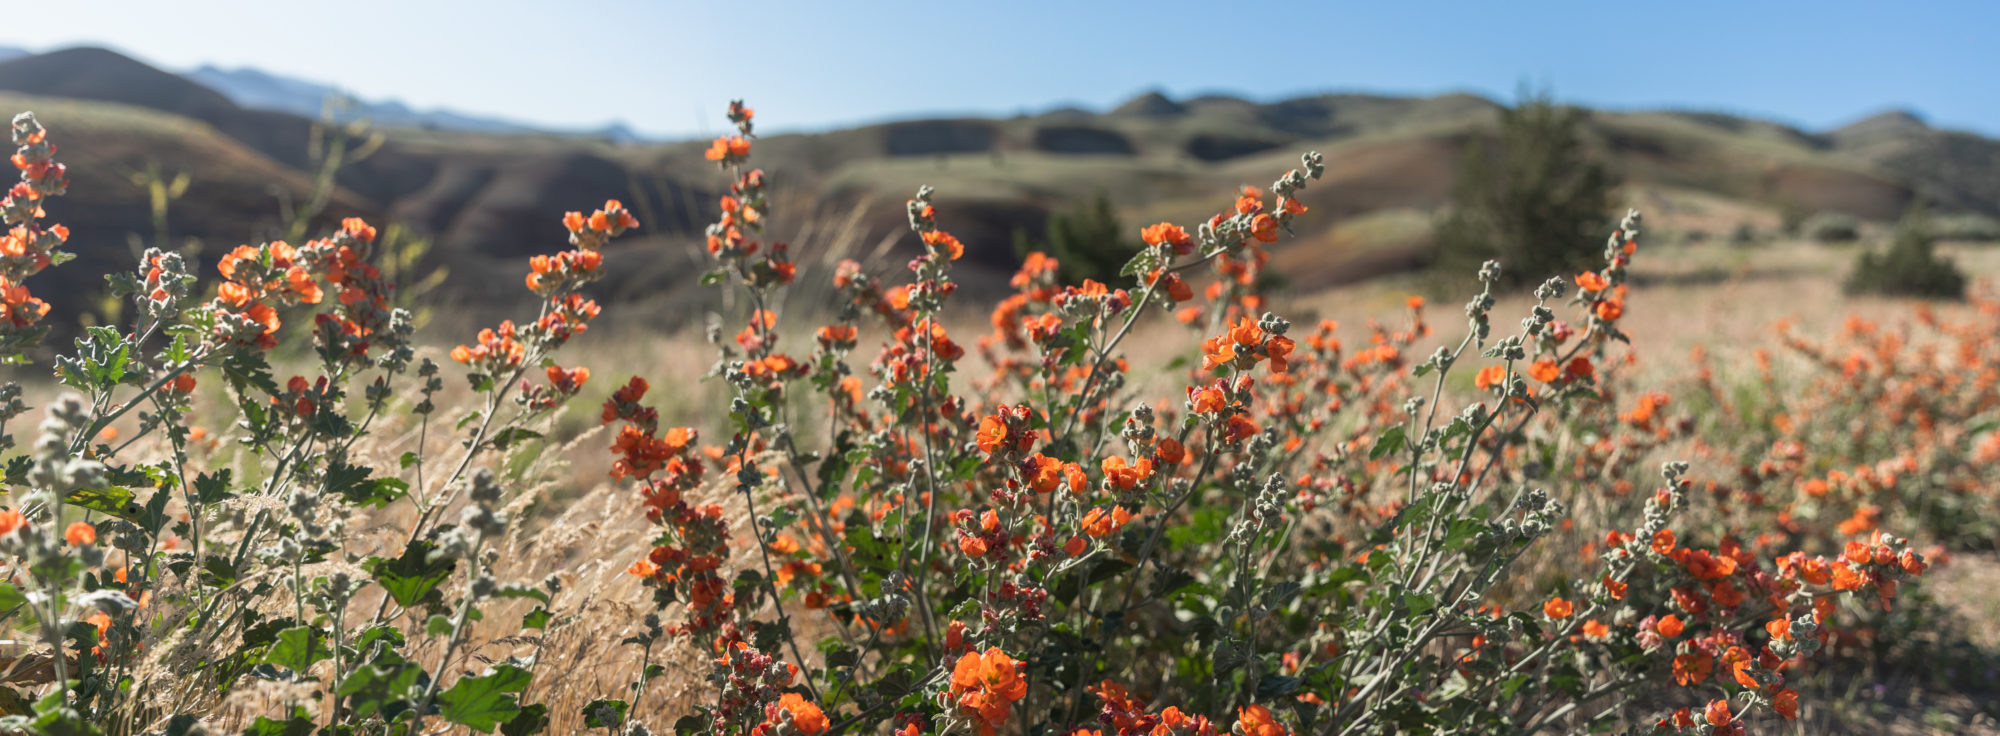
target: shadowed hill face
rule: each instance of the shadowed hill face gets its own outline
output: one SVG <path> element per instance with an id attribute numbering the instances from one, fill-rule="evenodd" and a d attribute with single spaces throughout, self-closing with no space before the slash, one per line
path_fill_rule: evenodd
<path id="1" fill-rule="evenodd" d="M 241 110 L 220 93 L 107 49 L 86 47 L 67 49 L 0 62 L 0 88 L 29 94 L 120 103 L 153 109 L 206 121 Z"/>
<path id="2" fill-rule="evenodd" d="M 305 165 L 311 122 L 290 114 L 241 109 L 218 92 L 107 49 L 82 46 L 0 62 L 0 89 L 45 96 L 116 103 L 156 110 L 204 122 L 253 149 L 295 168 Z"/>
<path id="3" fill-rule="evenodd" d="M 1909 112 L 1893 111 L 1872 116 L 1824 135 L 1835 149 L 1915 182 L 1918 192 L 1933 206 L 1982 212 L 2000 217 L 2000 142 L 1964 132 L 1936 130 Z"/>

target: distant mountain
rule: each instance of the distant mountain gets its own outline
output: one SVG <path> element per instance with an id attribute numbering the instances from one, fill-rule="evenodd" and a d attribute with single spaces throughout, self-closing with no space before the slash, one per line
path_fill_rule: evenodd
<path id="1" fill-rule="evenodd" d="M 365 119 L 378 126 L 502 135 L 549 134 L 607 139 L 616 142 L 638 142 L 639 136 L 620 122 L 597 129 L 579 130 L 556 130 L 495 117 L 463 113 L 448 109 L 417 110 L 398 100 L 368 100 L 329 84 L 280 75 L 253 68 L 224 69 L 210 64 L 181 75 L 216 91 L 242 107 L 285 112 L 315 119 L 319 118 L 329 100 L 338 100 L 346 106 L 333 111 L 339 120 Z"/>
<path id="2" fill-rule="evenodd" d="M 24 56 L 32 54 L 25 49 L 17 47 L 0 46 L 0 62 Z"/>

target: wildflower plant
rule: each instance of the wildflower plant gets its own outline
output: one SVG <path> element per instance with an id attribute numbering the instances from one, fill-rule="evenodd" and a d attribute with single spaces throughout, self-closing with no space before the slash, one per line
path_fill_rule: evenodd
<path id="1" fill-rule="evenodd" d="M 651 534 L 644 549 L 591 549 L 638 584 L 627 636 L 639 664 L 617 687 L 563 713 L 536 698 L 585 662 L 547 662 L 546 638 L 586 610 L 558 577 L 510 580 L 502 551 L 540 523 L 518 457 L 551 448 L 553 421 L 593 378 L 560 352 L 602 312 L 588 292 L 607 267 L 606 244 L 640 224 L 619 202 L 562 217 L 568 248 L 530 259 L 523 286 L 537 302 L 532 319 L 497 322 L 435 360 L 420 354 L 411 317 L 374 261 L 376 228 L 352 218 L 321 239 L 238 246 L 208 275 L 181 254 L 154 248 L 110 283 L 131 323 L 87 329 L 52 365 L 61 388 L 25 448 L 6 433 L 32 410 L 20 385 L 0 388 L 0 449 L 11 449 L 0 521 L 0 604 L 40 664 L 0 685 L 0 728 L 46 734 L 181 732 L 222 726 L 255 734 L 539 733 L 559 721 L 608 732 L 755 735 L 1059 733 L 1068 736 L 1554 732 L 1739 733 L 1759 714 L 1797 718 L 1802 695 L 1787 682 L 1839 642 L 1842 620 L 1883 610 L 1933 562 L 1879 522 L 1810 527 L 1775 502 L 1719 507 L 1700 466 L 1673 459 L 1647 478 L 1636 459 L 1682 448 L 1695 423 L 1669 413 L 1690 398 L 1626 389 L 1628 272 L 1643 226 L 1632 211 L 1607 239 L 1598 268 L 1545 280 L 1522 315 L 1499 313 L 1502 263 L 1483 265 L 1460 332 L 1436 348 L 1424 299 L 1350 346 L 1333 320 L 1293 323 L 1260 291 L 1271 245 L 1291 231 L 1328 162 L 1311 152 L 1265 187 L 1245 186 L 1203 223 L 1147 225 L 1119 283 L 1062 283 L 1057 260 L 1030 253 L 980 336 L 957 325 L 955 263 L 964 255 L 946 194 L 922 187 L 905 205 L 913 246 L 901 272 L 847 260 L 831 273 L 836 303 L 821 315 L 781 314 L 782 292 L 800 276 L 789 245 L 769 241 L 768 175 L 753 166 L 754 111 L 737 101 L 726 112 L 735 129 L 706 150 L 729 184 L 702 239 L 713 266 L 700 282 L 742 295 L 708 332 L 717 359 L 705 379 L 729 399 L 726 423 L 662 416 L 652 378 L 628 376 L 599 408 L 603 470 Z M 1775 459 L 1742 482 L 1762 494 L 1797 483 L 1812 507 L 1837 511 L 1922 466 L 1977 504 L 1980 478 L 1952 461 L 1991 455 L 1992 381 L 1962 381 L 1866 330 L 1851 330 L 1857 358 L 1797 341 L 1798 351 L 1844 367 L 1816 401 L 1855 397 L 1950 425 L 1905 449 L 1854 436 L 1843 461 L 1876 463 L 1865 479 Z M 24 363 L 48 329 L 26 279 L 62 261 L 63 228 L 40 225 L 40 201 L 64 191 L 47 132 L 27 114 L 13 123 L 21 181 L 0 204 L 11 230 L 0 243 L 0 358 Z M 1128 340 L 1185 329 L 1190 352 L 1160 372 L 1128 363 Z M 1990 325 L 1933 323 L 1971 369 L 1988 357 Z M 1774 457 L 1799 426 L 1732 409 L 1715 421 L 1774 428 Z M 204 400 L 229 414 L 228 452 L 192 421 Z M 1922 531 L 1992 540 L 1991 533 L 1918 508 Z M 665 686 L 706 696 L 690 713 L 648 709 Z M 1954 391 L 1882 390 L 1854 377 L 1878 372 Z M 667 653 L 694 650 L 706 664 L 695 672 L 662 665 Z M 1719 465 L 1749 450 L 1704 445 L 1697 459 Z M 1838 421 L 1837 408 L 1803 397 L 1796 412 Z M 359 442 L 395 429 L 394 459 Z M 1783 512 L 1785 535 L 1744 534 Z M 250 717 L 227 719 L 253 693 L 265 694 Z M 271 357 L 309 342 L 303 363 Z M 1577 529 L 1580 506 L 1600 528 Z"/>

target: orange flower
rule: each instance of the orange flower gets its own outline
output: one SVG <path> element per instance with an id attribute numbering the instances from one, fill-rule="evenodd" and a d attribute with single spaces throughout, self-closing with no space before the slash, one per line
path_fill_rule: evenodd
<path id="1" fill-rule="evenodd" d="M 1709 550 L 1691 550 L 1685 557 L 1684 565 L 1690 574 L 1701 580 L 1711 580 L 1726 577 L 1734 573 L 1737 564 L 1734 559 L 1726 556 L 1713 556 Z"/>
<path id="2" fill-rule="evenodd" d="M 1476 387 L 1481 390 L 1490 390 L 1495 387 L 1503 385 L 1507 376 L 1507 371 L 1504 366 L 1492 365 L 1481 369 L 1476 375 L 1475 380 Z"/>
<path id="3" fill-rule="evenodd" d="M 1532 364 L 1528 371 L 1530 377 L 1540 382 L 1547 383 L 1552 383 L 1560 377 L 1561 371 L 1558 365 L 1552 360 L 1541 360 Z"/>
<path id="4" fill-rule="evenodd" d="M 1253 346 L 1262 342 L 1263 332 L 1254 322 L 1246 317 L 1238 319 L 1236 323 L 1228 331 L 1229 338 L 1238 345 L 1246 346 Z"/>
<path id="5" fill-rule="evenodd" d="M 1135 462 L 1128 464 L 1124 458 L 1117 456 L 1110 456 L 1101 460 L 1101 468 L 1104 472 L 1107 480 L 1115 487 L 1122 490 L 1130 490 L 1152 476 L 1153 470 L 1151 460 L 1147 458 L 1141 458 Z"/>
<path id="6" fill-rule="evenodd" d="M 1615 321 L 1622 316 L 1622 302 L 1614 300 L 1608 300 L 1597 303 L 1594 311 L 1599 319 L 1608 322 Z"/>
<path id="7" fill-rule="evenodd" d="M 1286 736 L 1290 733 L 1264 705 L 1249 705 L 1238 709 L 1238 725 L 1243 736 Z"/>
<path id="8" fill-rule="evenodd" d="M 1218 367 L 1232 363 L 1237 358 L 1236 347 L 1232 342 L 1216 338 L 1209 338 L 1202 343 L 1203 360 L 1202 369 L 1206 371 L 1212 371 Z"/>
<path id="9" fill-rule="evenodd" d="M 1654 534 L 1651 545 L 1651 549 L 1660 555 L 1668 555 L 1673 551 L 1676 545 L 1676 536 L 1672 530 L 1662 530 Z"/>
<path id="10" fill-rule="evenodd" d="M 944 231 L 933 230 L 922 233 L 921 239 L 925 244 L 932 247 L 933 251 L 945 254 L 951 260 L 956 260 L 962 257 L 965 249 L 961 241 Z"/>
<path id="11" fill-rule="evenodd" d="M 1172 438 L 1163 438 L 1158 443 L 1155 449 L 1155 455 L 1163 464 L 1172 465 L 1180 463 L 1185 457 L 1185 448 L 1179 441 Z"/>
<path id="12" fill-rule="evenodd" d="M 1571 360 L 1565 370 L 1567 378 L 1589 380 L 1594 377 L 1594 367 L 1588 358 L 1580 356 Z"/>
<path id="13" fill-rule="evenodd" d="M 978 720 L 982 736 L 992 736 L 995 729 L 1005 723 L 1013 703 L 1026 695 L 1027 683 L 1021 676 L 1018 663 L 997 647 L 990 647 L 983 653 L 969 652 L 961 656 L 954 667 L 950 693 L 962 713 Z"/>
<path id="14" fill-rule="evenodd" d="M 1674 680 L 1681 686 L 1691 686 L 1706 681 L 1713 669 L 1713 658 L 1706 654 L 1694 653 L 1680 655 L 1674 658 L 1672 665 Z"/>
<path id="15" fill-rule="evenodd" d="M 1685 623 L 1674 614 L 1669 614 L 1656 622 L 1656 630 L 1662 635 L 1670 638 L 1679 636 L 1684 630 Z"/>
<path id="16" fill-rule="evenodd" d="M 1278 241 L 1277 222 L 1271 215 L 1260 213 L 1253 218 L 1250 227 L 1251 234 L 1259 241 L 1266 243 L 1270 243 Z"/>
<path id="17" fill-rule="evenodd" d="M 1602 639 L 1608 637 L 1610 631 L 1607 625 L 1595 619 L 1590 619 L 1585 622 L 1582 627 L 1582 633 L 1587 637 L 1591 639 Z"/>
<path id="18" fill-rule="evenodd" d="M 647 559 L 641 559 L 628 568 L 626 572 L 632 575 L 643 578 L 650 578 L 657 574 L 660 570 L 660 566 Z"/>
<path id="19" fill-rule="evenodd" d="M 1272 336 L 1265 344 L 1265 350 L 1271 361 L 1271 368 L 1274 372 L 1281 373 L 1287 372 L 1289 367 L 1288 357 L 1296 347 L 1294 340 L 1281 336 Z"/>
<path id="20" fill-rule="evenodd" d="M 1597 272 L 1583 272 L 1576 277 L 1576 282 L 1583 291 L 1590 292 L 1597 292 L 1603 290 L 1609 285 Z"/>
<path id="21" fill-rule="evenodd" d="M 820 708 L 797 693 L 784 693 L 775 705 L 776 709 L 790 715 L 792 726 L 810 736 L 816 736 L 826 730 L 829 725 L 828 719 Z"/>
<path id="22" fill-rule="evenodd" d="M 976 436 L 976 443 L 980 450 L 990 455 L 997 451 L 1006 444 L 1008 430 L 1004 422 L 995 416 L 986 416 L 981 419 Z"/>
<path id="23" fill-rule="evenodd" d="M 1724 699 L 1718 699 L 1710 702 L 1704 710 L 1704 717 L 1708 724 L 1714 726 L 1725 726 L 1734 720 L 1728 701 Z"/>
<path id="24" fill-rule="evenodd" d="M 1133 517 L 1123 506 L 1115 506 L 1108 511 L 1102 507 L 1093 508 L 1085 514 L 1080 523 L 1084 533 L 1091 537 L 1102 537 L 1124 526 Z"/>
<path id="25" fill-rule="evenodd" d="M 1559 596 L 1551 599 L 1544 604 L 1544 611 L 1547 616 L 1553 619 L 1565 619 L 1573 615 L 1574 607 L 1572 603 Z"/>
<path id="26" fill-rule="evenodd" d="M 82 546 L 92 544 L 97 540 L 97 532 L 91 524 L 79 521 L 72 524 L 65 530 L 65 539 L 71 546 Z"/>
<path id="27" fill-rule="evenodd" d="M 1796 720 L 1798 716 L 1798 693 L 1790 689 L 1783 689 L 1772 698 L 1772 707 L 1779 715 L 1788 720 Z"/>
<path id="28" fill-rule="evenodd" d="M 22 512 L 12 509 L 0 510 L 0 536 L 4 536 L 26 526 L 26 519 Z"/>
<path id="29" fill-rule="evenodd" d="M 1214 387 L 1206 387 L 1192 391 L 1191 402 L 1195 413 L 1211 413 L 1221 411 L 1226 405 L 1226 400 L 1222 391 Z"/>
<path id="30" fill-rule="evenodd" d="M 1187 248 L 1191 248 L 1192 240 L 1183 228 L 1168 222 L 1161 222 L 1142 229 L 1142 240 L 1150 245 L 1171 245 L 1179 252 L 1185 253 Z"/>
<path id="31" fill-rule="evenodd" d="M 750 142 L 741 135 L 720 137 L 714 140 L 705 155 L 709 160 L 720 161 L 725 161 L 731 158 L 741 158 L 748 155 L 751 147 Z"/>

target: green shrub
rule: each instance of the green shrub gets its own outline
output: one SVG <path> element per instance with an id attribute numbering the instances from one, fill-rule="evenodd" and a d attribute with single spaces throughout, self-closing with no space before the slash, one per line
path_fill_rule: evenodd
<path id="1" fill-rule="evenodd" d="M 1731 244 L 1742 245 L 1754 244 L 1760 240 L 1760 234 L 1754 225 L 1743 221 L 1734 227 L 1729 238 Z"/>
<path id="2" fill-rule="evenodd" d="M 1870 251 L 1861 253 L 1845 285 L 1848 293 L 1874 293 L 1892 296 L 1956 299 L 1964 298 L 1966 278 L 1951 260 L 1939 257 L 1935 252 L 1935 235 L 1927 219 L 1919 213 L 1905 218 L 1888 250 L 1881 253 Z"/>
<path id="3" fill-rule="evenodd" d="M 1100 191 L 1089 202 L 1069 211 L 1050 213 L 1042 239 L 1037 239 L 1018 228 L 1014 234 L 1014 251 L 1024 258 L 1027 253 L 1038 251 L 1059 261 L 1058 275 L 1066 282 L 1078 283 L 1087 278 L 1108 284 L 1120 280 L 1119 271 L 1140 249 L 1141 243 L 1129 236 L 1106 195 Z"/>
<path id="4" fill-rule="evenodd" d="M 1821 212 L 1810 217 L 1801 223 L 1800 232 L 1805 238 L 1821 243 L 1844 243 L 1853 242 L 1859 239 L 1859 222 L 1854 216 L 1835 212 Z"/>
<path id="5" fill-rule="evenodd" d="M 1545 93 L 1527 96 L 1518 106 L 1502 111 L 1497 140 L 1493 146 L 1475 144 L 1468 149 L 1453 192 L 1451 214 L 1436 230 L 1435 266 L 1446 272 L 1470 272 L 1489 259 L 1508 263 L 1502 286 L 1537 285 L 1550 276 L 1574 274 L 1602 260 L 1601 236 L 1615 183 L 1614 178 L 1589 156 L 1580 131 L 1586 113 L 1576 108 L 1557 105 Z"/>

